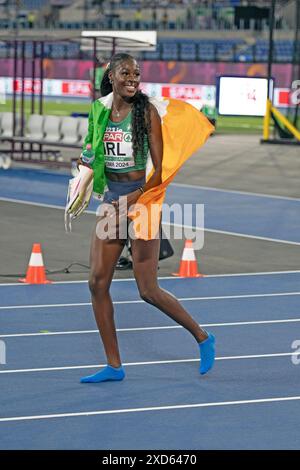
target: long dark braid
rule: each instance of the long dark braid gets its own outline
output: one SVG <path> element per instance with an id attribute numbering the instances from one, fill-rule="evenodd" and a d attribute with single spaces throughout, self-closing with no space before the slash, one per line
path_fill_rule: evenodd
<path id="1" fill-rule="evenodd" d="M 142 159 L 146 159 L 144 143 L 145 145 L 145 139 L 149 143 L 151 132 L 150 109 L 150 105 L 148 96 L 139 90 L 134 97 L 134 103 L 132 113 L 132 139 L 133 153 L 134 157 L 139 153 L 142 157 Z"/>
<path id="2" fill-rule="evenodd" d="M 112 85 L 110 82 L 109 77 L 108 75 L 111 69 L 110 68 L 110 64 L 106 69 L 103 75 L 100 87 L 100 91 L 102 96 L 106 96 L 107 95 L 113 91 Z"/>
<path id="3" fill-rule="evenodd" d="M 132 139 L 133 155 L 135 159 L 137 154 L 141 155 L 142 159 L 146 159 L 145 150 L 145 140 L 149 140 L 151 128 L 150 115 L 150 105 L 148 96 L 139 90 L 135 95 L 133 99 L 132 118 Z M 105 71 L 102 80 L 100 89 L 102 96 L 106 96 L 113 91 L 112 85 L 109 79 L 109 72 L 114 70 L 119 63 L 126 60 L 135 60 L 132 56 L 126 53 L 116 53 L 111 59 L 109 65 Z"/>

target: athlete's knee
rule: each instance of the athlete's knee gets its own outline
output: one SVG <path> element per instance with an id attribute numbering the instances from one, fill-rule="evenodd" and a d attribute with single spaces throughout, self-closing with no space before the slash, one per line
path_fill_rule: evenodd
<path id="1" fill-rule="evenodd" d="M 95 294 L 103 293 L 109 290 L 109 283 L 106 276 L 104 274 L 98 273 L 93 273 L 90 275 L 89 282 L 89 289 L 92 295 L 97 295 Z"/>
<path id="2" fill-rule="evenodd" d="M 139 289 L 140 297 L 146 302 L 153 305 L 157 303 L 159 293 L 159 289 L 158 288 L 140 287 Z"/>

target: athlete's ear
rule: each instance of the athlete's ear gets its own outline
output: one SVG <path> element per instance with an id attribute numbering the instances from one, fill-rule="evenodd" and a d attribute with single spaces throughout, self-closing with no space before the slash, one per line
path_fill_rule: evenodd
<path id="1" fill-rule="evenodd" d="M 112 72 L 111 70 L 108 74 L 108 77 L 111 84 L 113 83 Z"/>

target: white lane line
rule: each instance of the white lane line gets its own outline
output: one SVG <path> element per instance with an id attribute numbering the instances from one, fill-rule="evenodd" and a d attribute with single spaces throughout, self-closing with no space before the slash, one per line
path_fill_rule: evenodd
<path id="1" fill-rule="evenodd" d="M 238 232 L 224 231 L 226 230 L 211 229 L 206 227 L 204 228 L 197 227 L 189 225 L 184 225 L 175 223 L 171 223 L 162 221 L 162 225 L 165 225 L 177 227 L 190 230 L 194 230 L 215 233 L 225 235 L 233 236 L 242 238 L 246 238 L 264 241 L 285 244 L 299 246 L 300 242 L 282 239 L 277 238 L 265 237 L 256 235 L 252 235 Z"/>
<path id="2" fill-rule="evenodd" d="M 300 318 L 295 318 L 291 319 L 269 320 L 252 321 L 238 322 L 208 323 L 208 324 L 201 323 L 201 327 L 217 327 L 240 326 L 257 325 L 274 324 L 291 323 L 295 323 L 300 322 Z M 66 335 L 89 334 L 97 334 L 100 332 L 97 330 L 74 330 L 70 331 L 64 331 L 29 333 L 8 334 L 0 335 L 0 338 L 30 337 L 41 336 L 55 336 Z M 116 331 L 119 332 L 129 332 L 152 331 L 162 330 L 179 329 L 183 329 L 182 326 L 171 325 L 173 326 L 142 327 L 132 328 L 117 328 Z"/>
<path id="3" fill-rule="evenodd" d="M 252 239 L 284 244 L 299 246 L 300 242 L 295 241 L 258 236 L 236 232 L 227 231 L 214 229 L 203 228 L 187 225 L 165 222 L 162 219 L 162 225 L 166 225 L 171 226 L 192 230 L 199 230 L 207 232 L 215 233 L 232 236 Z M 24 204 L 37 206 L 41 207 L 45 207 L 64 210 L 64 207 L 47 204 L 31 202 L 32 201 L 24 201 L 16 199 L 4 198 L 0 197 L 0 201 L 1 200 L 8 202 L 14 202 Z M 86 210 L 85 213 L 87 214 L 91 214 L 95 215 L 95 211 Z"/>
<path id="4" fill-rule="evenodd" d="M 92 305 L 91 302 L 84 302 L 82 303 L 76 303 L 56 304 L 47 304 L 27 305 L 6 306 L 2 306 L 1 305 L 0 310 L 9 310 L 19 309 L 40 308 L 54 308 L 71 307 L 84 306 L 88 306 Z M 136 302 L 141 302 L 139 301 L 132 301 L 133 303 Z M 124 303 L 128 303 L 130 302 L 126 302 Z"/>
<path id="5" fill-rule="evenodd" d="M 250 192 L 238 190 L 231 190 L 212 187 L 201 186 L 185 184 L 181 183 L 171 183 L 171 187 L 172 186 L 184 187 L 196 190 L 198 189 L 208 191 L 223 192 L 231 194 L 238 194 L 242 195 L 258 197 L 281 200 L 285 201 L 285 200 L 289 201 L 300 202 L 300 198 L 292 197 L 285 196 L 273 195 L 262 193 Z"/>
<path id="6" fill-rule="evenodd" d="M 217 402 L 198 403 L 178 405 L 173 405 L 157 406 L 137 408 L 117 409 L 103 410 L 79 412 L 67 413 L 62 413 L 43 415 L 20 416 L 0 418 L 0 422 L 26 421 L 63 418 L 78 417 L 84 417 L 102 415 L 133 413 L 155 411 L 161 411 L 185 409 L 202 408 L 225 406 L 271 403 L 279 402 L 296 401 L 300 401 L 300 396 L 289 396 L 287 397 L 279 397 L 256 399 L 240 400 Z"/>
<path id="7" fill-rule="evenodd" d="M 209 278 L 228 277 L 235 277 L 250 276 L 279 275 L 284 274 L 282 275 L 289 274 L 300 274 L 300 270 L 290 270 L 286 271 L 277 271 L 263 272 L 243 273 L 236 273 L 222 274 L 204 275 L 205 278 Z M 178 278 L 181 279 L 183 278 Z"/>
<path id="8" fill-rule="evenodd" d="M 96 364 L 92 365 L 66 366 L 61 367 L 39 368 L 26 369 L 4 370 L 0 370 L 0 374 L 22 373 L 33 372 L 44 372 L 55 371 L 70 370 L 85 369 L 105 367 L 107 364 Z M 296 350 L 295 352 L 281 353 L 274 353 L 255 355 L 231 356 L 225 356 L 217 357 L 216 360 L 241 360 L 248 359 L 269 358 L 289 356 L 293 356 L 298 357 L 299 354 Z M 199 362 L 199 358 L 195 359 L 179 359 L 175 360 L 153 361 L 141 362 L 127 363 L 123 363 L 123 366 L 138 366 L 153 365 L 172 364 L 194 362 Z"/>
<path id="9" fill-rule="evenodd" d="M 277 271 L 263 272 L 241 273 L 215 274 L 207 275 L 203 275 L 204 278 L 234 277 L 270 275 L 300 274 L 300 270 L 289 270 L 287 271 Z M 85 280 L 60 281 L 53 281 L 52 285 L 53 284 L 73 284 L 88 283 L 88 279 Z M 157 280 L 181 280 L 186 278 L 176 276 L 160 276 Z M 28 286 L 28 284 L 20 283 L 1 283 L 0 287 L 14 286 Z M 115 279 L 111 282 L 129 282 L 127 281 L 135 282 L 135 277 L 129 278 Z"/>
<path id="10" fill-rule="evenodd" d="M 299 290 L 294 292 L 269 293 L 265 294 L 247 294 L 243 295 L 221 296 L 199 297 L 178 298 L 179 301 L 195 301 L 218 300 L 234 299 L 249 298 L 256 298 L 288 296 L 296 296 L 300 295 Z M 91 302 L 84 302 L 82 303 L 77 303 L 53 304 L 41 304 L 23 305 L 5 306 L 1 306 L 0 310 L 29 309 L 30 308 L 58 308 L 67 307 L 88 306 L 92 305 Z M 135 304 L 144 303 L 144 300 L 115 301 L 113 303 L 114 305 L 125 304 Z"/>
<path id="11" fill-rule="evenodd" d="M 0 201 L 6 202 L 19 203 L 17 204 L 31 205 L 40 207 L 44 207 L 48 208 L 55 209 L 63 210 L 65 208 L 62 206 L 44 203 L 40 203 L 32 201 L 28 201 L 19 199 L 12 198 L 0 197 Z M 91 211 L 87 211 L 85 212 L 91 213 Z M 95 213 L 93 212 L 92 212 L 93 214 Z"/>
<path id="12" fill-rule="evenodd" d="M 182 188 L 187 188 L 195 190 L 202 190 L 216 192 L 249 196 L 264 198 L 280 200 L 287 201 L 300 202 L 300 198 L 267 194 L 263 193 L 251 192 L 239 190 L 233 190 L 211 187 L 202 186 L 180 183 L 171 183 L 170 187 L 171 186 Z M 20 199 L 12 198 L 0 197 L 0 200 L 7 202 L 16 202 L 26 204 L 30 204 L 39 206 L 52 208 L 59 209 L 64 209 L 62 206 L 36 202 L 26 201 Z M 93 211 L 89 211 L 87 212 L 94 213 Z"/>

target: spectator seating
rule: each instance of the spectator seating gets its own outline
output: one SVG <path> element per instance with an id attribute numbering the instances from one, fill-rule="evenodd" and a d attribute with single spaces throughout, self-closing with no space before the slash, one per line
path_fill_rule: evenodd
<path id="1" fill-rule="evenodd" d="M 87 134 L 88 130 L 88 119 L 86 118 L 77 118 L 79 122 L 78 125 L 78 133 L 80 137 L 80 139 L 79 141 L 82 146 L 84 139 Z"/>
<path id="2" fill-rule="evenodd" d="M 55 146 L 80 148 L 87 133 L 88 123 L 88 119 L 80 117 L 76 118 L 67 116 L 53 116 L 49 115 L 43 116 L 35 114 L 30 115 L 25 125 L 25 129 L 24 136 L 20 136 L 20 125 L 18 117 L 18 125 L 16 134 L 14 136 L 12 131 L 13 121 L 13 114 L 9 112 L 0 113 L 0 141 L 11 141 L 23 143 L 46 145 Z"/>
<path id="3" fill-rule="evenodd" d="M 44 116 L 36 114 L 32 114 L 31 116 L 30 114 L 27 124 L 26 135 L 29 139 L 33 139 L 42 140 L 44 137 L 44 132 L 43 128 Z"/>
<path id="4" fill-rule="evenodd" d="M 145 60 L 174 60 L 193 61 L 198 60 L 205 61 L 226 60 L 224 61 L 234 60 L 237 50 L 244 45 L 246 48 L 246 42 L 242 39 L 228 39 L 224 40 L 218 39 L 209 40 L 187 39 L 161 39 L 158 43 L 156 51 L 142 53 L 142 58 Z"/>
<path id="5" fill-rule="evenodd" d="M 78 119 L 71 117 L 65 116 L 62 118 L 60 131 L 62 136 L 61 141 L 63 143 L 67 144 L 71 144 L 78 143 L 79 139 L 79 136 L 77 131 L 78 127 Z"/>
<path id="6" fill-rule="evenodd" d="M 199 39 L 168 39 L 164 38 L 159 40 L 156 51 L 142 53 L 140 57 L 145 60 L 171 60 L 194 61 L 232 61 L 237 62 L 241 61 L 256 62 L 266 62 L 268 59 L 268 40 L 258 40 L 254 45 L 249 46 L 245 40 L 236 38 L 230 39 L 209 39 L 203 40 Z M 294 49 L 294 42 L 291 40 L 274 40 L 274 62 L 291 62 L 293 57 Z M 298 57 L 300 50 L 300 40 L 298 46 Z"/>
<path id="7" fill-rule="evenodd" d="M 47 0 L 22 0 L 22 9 L 31 10 L 38 10 L 43 7 L 49 3 Z"/>
<path id="8" fill-rule="evenodd" d="M 244 61 L 265 62 L 268 60 L 269 44 L 267 40 L 257 40 L 254 46 L 246 46 L 236 54 L 236 61 Z M 274 45 L 273 58 L 274 62 L 286 62 L 288 63 L 292 61 L 294 52 L 294 42 L 291 40 L 275 40 Z M 298 44 L 298 50 L 300 47 L 300 41 Z"/>
<path id="9" fill-rule="evenodd" d="M 56 142 L 60 141 L 62 136 L 61 135 L 60 129 L 61 123 L 61 118 L 58 116 L 45 115 L 44 125 L 43 128 L 45 133 L 44 138 L 47 142 Z"/>
<path id="10" fill-rule="evenodd" d="M 266 62 L 268 59 L 268 40 L 257 40 L 256 43 L 250 46 L 243 38 L 238 39 L 234 38 L 221 39 L 167 38 L 159 38 L 156 50 L 141 52 L 137 54 L 138 59 L 146 60 L 206 61 L 225 61 L 248 62 Z M 91 60 L 91 54 L 80 50 L 80 44 L 63 41 L 57 43 L 45 42 L 44 47 L 44 57 L 56 59 L 68 59 L 81 57 Z M 293 57 L 294 42 L 291 40 L 274 40 L 274 62 L 291 62 Z M 13 57 L 13 47 L 3 43 L 0 46 L 0 58 L 4 58 Z M 30 58 L 32 54 L 32 42 L 27 42 L 25 48 L 25 55 Z M 41 52 L 39 43 L 36 52 L 38 58 Z"/>
<path id="11" fill-rule="evenodd" d="M 13 113 L 9 112 L 2 112 L 4 113 L 0 113 L 0 123 L 1 127 L 0 132 L 0 137 L 2 140 L 4 139 L 13 137 Z M 20 117 L 17 113 L 16 118 L 16 132 L 17 136 L 19 134 L 20 122 Z"/>

